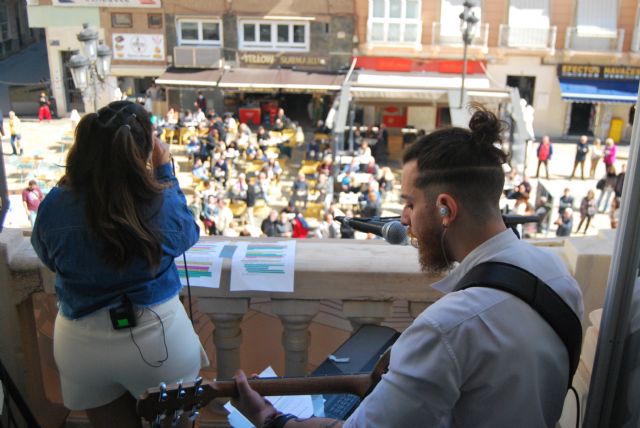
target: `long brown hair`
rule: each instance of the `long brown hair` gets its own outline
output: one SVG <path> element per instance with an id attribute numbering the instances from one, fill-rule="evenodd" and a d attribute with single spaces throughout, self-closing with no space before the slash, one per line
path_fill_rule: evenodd
<path id="1" fill-rule="evenodd" d="M 149 160 L 153 149 L 152 130 L 149 114 L 139 105 L 126 101 L 116 101 L 94 113 L 86 115 L 81 119 L 76 129 L 75 140 L 67 156 L 65 175 L 61 179 L 59 184 L 68 187 L 75 193 L 85 198 L 85 213 L 90 228 L 103 246 L 103 252 L 106 262 L 118 270 L 128 266 L 136 256 L 146 261 L 152 271 L 158 267 L 162 254 L 161 244 L 162 239 L 150 223 L 150 218 L 162 203 L 162 191 L 165 186 L 154 178 Z"/>

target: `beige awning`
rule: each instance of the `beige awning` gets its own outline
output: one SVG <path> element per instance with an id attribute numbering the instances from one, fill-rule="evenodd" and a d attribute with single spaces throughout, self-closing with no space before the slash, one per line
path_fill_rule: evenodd
<path id="1" fill-rule="evenodd" d="M 351 85 L 351 95 L 355 101 L 378 102 L 390 102 L 416 104 L 424 103 L 447 102 L 447 90 L 460 89 L 462 82 L 461 75 L 438 73 L 392 73 L 370 72 L 358 72 L 355 80 Z M 484 75 L 472 75 L 465 78 L 465 89 L 471 100 L 487 103 L 500 102 L 509 98 L 509 93 L 508 89 L 492 88 L 489 79 Z"/>
<path id="2" fill-rule="evenodd" d="M 202 87 L 215 87 L 223 72 L 223 69 L 207 69 L 197 70 L 191 69 L 169 68 L 159 77 L 155 81 L 156 84 L 174 86 L 187 86 L 191 87 L 195 86 Z"/>
<path id="3" fill-rule="evenodd" d="M 225 88 L 249 91 L 253 89 L 277 89 L 294 90 L 302 92 L 325 91 L 336 91 L 340 89 L 345 75 L 285 69 L 234 68 L 225 71 L 219 83 L 219 88 Z"/>

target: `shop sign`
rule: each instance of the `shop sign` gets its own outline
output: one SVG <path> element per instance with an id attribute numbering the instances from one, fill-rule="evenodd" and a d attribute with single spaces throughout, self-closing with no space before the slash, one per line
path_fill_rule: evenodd
<path id="1" fill-rule="evenodd" d="M 112 45 L 114 54 L 112 59 L 117 60 L 152 61 L 164 61 L 165 57 L 164 39 L 164 35 L 160 34 L 132 34 L 120 33 L 118 34 L 113 34 Z"/>
<path id="2" fill-rule="evenodd" d="M 319 56 L 301 55 L 276 53 L 256 52 L 245 52 L 240 55 L 240 59 L 244 65 L 256 65 L 273 66 L 294 67 L 326 68 L 329 63 L 328 57 Z"/>
<path id="3" fill-rule="evenodd" d="M 635 67 L 608 65 L 591 65 L 569 64 L 562 64 L 558 66 L 558 77 L 563 78 L 598 79 L 603 80 L 640 80 L 640 67 Z"/>
<path id="4" fill-rule="evenodd" d="M 53 6 L 77 6 L 86 7 L 88 6 L 99 7 L 146 8 L 161 8 L 161 0 L 52 0 Z"/>

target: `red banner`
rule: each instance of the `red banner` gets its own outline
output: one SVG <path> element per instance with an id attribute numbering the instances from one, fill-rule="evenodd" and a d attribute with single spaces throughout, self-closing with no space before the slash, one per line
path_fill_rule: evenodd
<path id="1" fill-rule="evenodd" d="M 360 69 L 387 72 L 428 72 L 452 74 L 461 74 L 463 70 L 463 60 L 427 59 L 419 59 L 396 57 L 383 57 L 357 56 L 356 68 Z M 484 74 L 485 65 L 485 61 L 472 60 L 468 60 L 467 65 L 467 74 Z"/>

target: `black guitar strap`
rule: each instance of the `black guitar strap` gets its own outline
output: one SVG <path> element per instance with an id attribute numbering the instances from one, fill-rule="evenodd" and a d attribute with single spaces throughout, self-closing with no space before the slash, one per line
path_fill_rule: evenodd
<path id="1" fill-rule="evenodd" d="M 474 267 L 464 276 L 456 286 L 454 291 L 462 290 L 472 287 L 481 287 L 497 289 L 511 294 L 519 298 L 528 304 L 548 323 L 561 339 L 567 349 L 569 356 L 569 372 L 568 387 L 570 387 L 579 362 L 582 340 L 582 328 L 579 318 L 574 312 L 551 287 L 529 272 L 511 264 L 500 262 L 485 262 Z"/>

